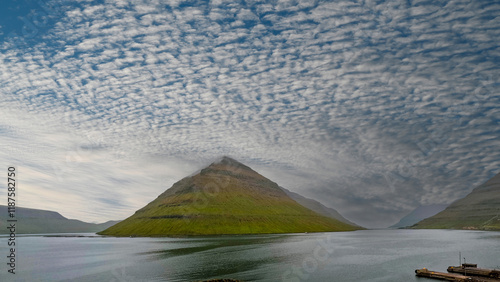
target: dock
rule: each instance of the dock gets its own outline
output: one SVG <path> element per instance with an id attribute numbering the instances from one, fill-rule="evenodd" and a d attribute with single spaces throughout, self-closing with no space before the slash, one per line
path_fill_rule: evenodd
<path id="1" fill-rule="evenodd" d="M 470 277 L 458 274 L 441 272 L 431 271 L 425 268 L 421 269 L 419 269 L 415 270 L 416 276 L 442 280 L 451 281 L 457 281 L 461 282 L 470 281 Z"/>
<path id="2" fill-rule="evenodd" d="M 482 268 L 478 268 L 477 265 L 473 264 L 462 264 L 462 266 L 449 266 L 447 270 L 448 272 L 455 273 L 459 273 L 464 275 L 468 275 L 485 277 L 497 279 L 500 281 L 500 271 L 498 270 L 494 270 Z"/>
<path id="3" fill-rule="evenodd" d="M 447 270 L 449 273 L 442 272 L 432 271 L 425 268 L 415 270 L 416 276 L 421 277 L 443 280 L 448 281 L 456 281 L 460 282 L 464 281 L 473 282 L 489 282 L 500 281 L 500 271 L 482 268 L 478 268 L 476 264 L 463 264 L 460 266 L 449 266 Z"/>

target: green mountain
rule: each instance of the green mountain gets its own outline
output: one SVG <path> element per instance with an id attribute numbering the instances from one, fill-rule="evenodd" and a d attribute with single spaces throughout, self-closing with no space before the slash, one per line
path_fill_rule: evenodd
<path id="1" fill-rule="evenodd" d="M 94 224 L 72 219 L 68 219 L 57 212 L 44 210 L 16 207 L 15 212 L 17 221 L 16 224 L 16 234 L 39 234 L 62 233 L 92 233 L 101 231 L 117 223 L 119 221 L 110 221 L 100 224 Z M 7 206 L 0 205 L 0 234 L 8 234 L 10 231 L 6 228 L 10 223 L 7 222 L 8 216 Z"/>
<path id="2" fill-rule="evenodd" d="M 500 172 L 487 182 L 477 187 L 469 194 L 464 198 L 453 203 L 443 211 L 429 218 L 423 220 L 412 226 L 412 228 L 423 229 L 467 229 L 490 230 L 500 230 Z"/>
<path id="3" fill-rule="evenodd" d="M 160 195 L 156 199 L 137 211 L 132 216 L 100 233 L 101 235 L 124 236 L 160 236 L 183 235 L 240 234 L 279 233 L 346 231 L 359 229 L 360 228 L 319 214 L 299 204 L 291 198 L 275 183 L 264 177 L 248 167 L 228 157 L 224 157 L 220 160 L 201 170 L 198 174 L 184 178 Z"/>

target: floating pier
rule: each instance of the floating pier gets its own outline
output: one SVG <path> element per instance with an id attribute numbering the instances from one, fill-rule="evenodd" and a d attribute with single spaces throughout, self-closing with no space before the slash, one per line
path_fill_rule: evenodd
<path id="1" fill-rule="evenodd" d="M 460 275 L 461 274 L 447 273 L 441 272 L 431 271 L 425 268 L 421 269 L 419 269 L 415 270 L 416 276 L 436 279 L 450 281 L 461 281 L 459 282 L 466 281 L 471 281 L 468 276 Z"/>
<path id="2" fill-rule="evenodd" d="M 447 270 L 449 272 L 455 273 L 459 273 L 464 275 L 468 275 L 485 277 L 499 279 L 500 281 L 500 271 L 498 270 L 494 270 L 482 268 L 478 268 L 476 264 L 462 264 L 462 266 L 449 266 Z"/>
<path id="3" fill-rule="evenodd" d="M 460 266 L 449 266 L 447 270 L 451 273 L 431 271 L 425 268 L 415 270 L 416 276 L 449 281 L 456 281 L 463 282 L 461 281 L 476 282 L 487 282 L 500 281 L 500 271 L 482 268 L 478 268 L 476 264 L 465 264 L 465 263 Z"/>

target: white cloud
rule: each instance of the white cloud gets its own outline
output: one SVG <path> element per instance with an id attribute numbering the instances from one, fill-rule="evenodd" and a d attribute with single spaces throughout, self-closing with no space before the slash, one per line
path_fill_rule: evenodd
<path id="1" fill-rule="evenodd" d="M 47 200 L 43 207 L 35 201 L 38 197 L 57 199 L 66 194 L 71 194 L 71 205 L 60 206 L 62 214 L 90 220 L 115 219 L 140 207 L 167 188 L 157 182 L 164 166 L 170 183 L 184 176 L 189 169 L 175 170 L 176 166 L 196 167 L 224 154 L 229 154 L 253 166 L 268 168 L 275 181 L 289 188 L 320 199 L 355 221 L 388 225 L 413 206 L 429 203 L 444 195 L 456 197 L 471 190 L 473 184 L 487 179 L 500 168 L 499 144 L 494 137 L 498 135 L 498 95 L 494 90 L 499 82 L 498 68 L 494 61 L 499 35 L 497 11 L 459 1 L 438 8 L 426 2 L 409 7 L 400 1 L 355 3 L 351 1 L 321 2 L 287 1 L 273 5 L 256 1 L 244 6 L 237 2 L 211 1 L 209 5 L 182 8 L 177 0 L 165 7 L 156 2 L 107 1 L 101 5 L 86 3 L 67 12 L 36 44 L 17 53 L 8 49 L 0 53 L 0 97 L 3 109 L 10 109 L 10 117 L 0 119 L 0 126 L 24 129 L 19 137 L 9 131 L 0 131 L 0 142 L 12 148 L 2 153 L 3 158 L 27 167 L 30 193 L 25 200 L 35 208 L 48 208 L 57 200 Z M 55 181 L 54 166 L 65 168 L 63 175 L 74 189 Z M 107 211 L 89 213 L 84 203 L 91 198 L 97 211 L 108 200 Z M 153 186 L 137 193 L 138 179 L 146 179 Z M 91 174 L 99 187 L 87 187 L 94 195 L 81 192 L 89 181 Z M 152 160 L 148 168 L 154 172 L 138 167 L 156 154 L 164 158 Z M 88 153 L 77 148 L 95 143 L 98 150 Z M 82 154 L 68 166 L 65 159 L 76 152 Z M 39 125 L 26 127 L 31 120 Z M 437 133 L 445 137 L 434 141 Z"/>

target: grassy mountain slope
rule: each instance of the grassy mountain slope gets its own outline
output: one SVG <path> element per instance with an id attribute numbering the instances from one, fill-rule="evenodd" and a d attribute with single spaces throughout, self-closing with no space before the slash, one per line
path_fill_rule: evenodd
<path id="1" fill-rule="evenodd" d="M 16 224 L 16 233 L 21 234 L 37 234 L 60 233 L 88 233 L 101 231 L 117 223 L 119 221 L 111 221 L 100 224 L 94 224 L 72 219 L 68 219 L 56 212 L 44 210 L 16 207 L 16 219 L 18 220 Z M 6 234 L 10 231 L 5 227 L 9 226 L 8 220 L 7 207 L 0 205 L 0 234 Z"/>
<path id="2" fill-rule="evenodd" d="M 194 176 L 187 177 L 176 183 L 153 201 L 125 220 L 99 233 L 104 235 L 123 236 L 153 236 L 186 235 L 234 234 L 281 233 L 335 231 L 345 231 L 359 228 L 318 214 L 302 206 L 289 197 L 278 185 L 254 171 L 250 168 L 232 159 L 225 157 L 220 161 L 212 164 Z"/>
<path id="3" fill-rule="evenodd" d="M 453 203 L 443 211 L 432 217 L 426 219 L 414 225 L 412 228 L 425 229 L 468 229 L 491 230 L 500 230 L 500 173 L 485 183 L 477 187 L 468 195 L 464 198 Z"/>

